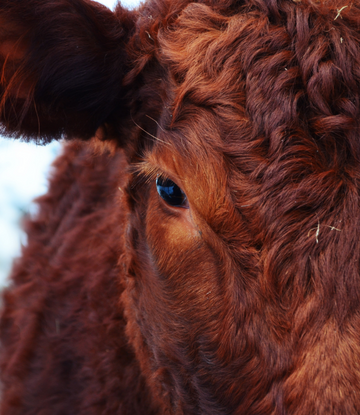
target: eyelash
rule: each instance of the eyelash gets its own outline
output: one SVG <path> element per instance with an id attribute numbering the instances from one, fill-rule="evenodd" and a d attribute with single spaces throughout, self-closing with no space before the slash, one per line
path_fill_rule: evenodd
<path id="1" fill-rule="evenodd" d="M 165 172 L 158 167 L 151 164 L 147 162 L 143 162 L 135 165 L 133 171 L 138 178 L 139 180 L 143 181 L 148 184 L 151 183 L 159 178 L 165 181 L 166 180 L 172 180 Z"/>

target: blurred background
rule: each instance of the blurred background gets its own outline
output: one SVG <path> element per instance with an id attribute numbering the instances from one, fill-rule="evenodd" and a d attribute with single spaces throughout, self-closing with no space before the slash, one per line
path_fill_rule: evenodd
<path id="1" fill-rule="evenodd" d="M 61 151 L 61 143 L 54 142 L 46 146 L 38 146 L 16 140 L 5 139 L 0 136 L 0 288 L 7 284 L 6 279 L 11 269 L 13 259 L 21 254 L 21 244 L 26 244 L 26 237 L 21 228 L 22 218 L 26 215 L 35 212 L 36 206 L 32 201 L 37 197 L 45 193 L 47 188 L 47 178 L 50 167 L 54 159 Z M 133 8 L 139 4 L 140 0 L 125 0 L 120 2 L 124 7 Z M 117 0 L 96 0 L 112 9 L 116 6 Z"/>

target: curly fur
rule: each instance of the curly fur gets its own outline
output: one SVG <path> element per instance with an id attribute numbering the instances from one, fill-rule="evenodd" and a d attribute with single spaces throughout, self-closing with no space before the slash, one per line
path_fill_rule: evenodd
<path id="1" fill-rule="evenodd" d="M 348 415 L 360 413 L 360 277 L 359 273 L 360 85 L 360 2 L 268 0 L 222 1 L 149 0 L 132 13 L 119 6 L 112 12 L 90 0 L 0 0 L 0 108 L 1 130 L 9 136 L 45 142 L 62 137 L 70 140 L 54 167 L 48 194 L 39 199 L 40 213 L 26 223 L 29 241 L 13 270 L 11 284 L 4 292 L 1 325 L 1 367 L 2 393 L 1 414 L 127 414 Z M 159 173 L 174 180 L 186 193 L 190 209 L 170 208 L 156 193 L 155 178 Z"/>

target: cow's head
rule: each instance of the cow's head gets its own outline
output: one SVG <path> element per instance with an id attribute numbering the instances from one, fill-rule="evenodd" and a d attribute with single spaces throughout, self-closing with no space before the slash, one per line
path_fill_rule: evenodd
<path id="1" fill-rule="evenodd" d="M 197 414 L 329 413 L 327 405 L 336 413 L 357 413 L 360 409 L 358 356 L 360 352 L 359 205 L 360 12 L 358 3 L 277 0 L 217 1 L 152 0 L 133 13 L 117 7 L 115 13 L 87 0 L 3 0 L 0 6 L 0 51 L 3 61 L 1 115 L 5 134 L 47 141 L 55 137 L 75 138 L 115 144 L 115 151 L 124 151 L 129 163 L 129 179 L 125 196 L 128 222 L 124 244 L 127 253 L 120 260 L 126 271 L 125 290 L 121 299 L 128 320 L 127 333 L 152 391 L 162 406 L 172 413 Z"/>

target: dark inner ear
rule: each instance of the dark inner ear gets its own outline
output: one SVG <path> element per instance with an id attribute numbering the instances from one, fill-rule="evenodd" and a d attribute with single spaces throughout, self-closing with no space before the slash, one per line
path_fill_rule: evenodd
<path id="1" fill-rule="evenodd" d="M 119 117 L 128 113 L 128 103 L 125 98 L 126 90 L 123 86 L 123 79 L 130 65 L 126 53 L 126 45 L 135 25 L 136 14 L 118 6 L 115 13 L 98 3 L 87 0 L 2 0 L 0 4 L 0 85 L 0 132 L 8 136 L 30 138 L 42 142 L 48 142 L 63 136 L 87 139 L 93 136 L 100 125 L 106 123 L 116 110 Z"/>

